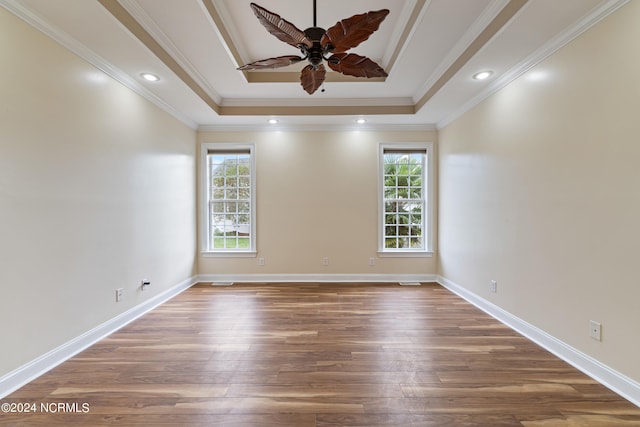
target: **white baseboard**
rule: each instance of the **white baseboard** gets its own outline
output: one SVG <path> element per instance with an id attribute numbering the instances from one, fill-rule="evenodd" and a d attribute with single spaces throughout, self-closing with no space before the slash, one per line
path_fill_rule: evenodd
<path id="1" fill-rule="evenodd" d="M 6 374 L 0 378 L 0 400 L 31 381 L 42 375 L 100 340 L 121 328 L 187 289 L 197 282 L 198 277 L 194 276 L 136 306 L 125 312 L 56 348 L 13 371 Z"/>
<path id="2" fill-rule="evenodd" d="M 240 283 L 305 283 L 309 282 L 328 283 L 361 283 L 365 282 L 384 283 L 413 282 L 436 282 L 438 276 L 431 274 L 202 274 L 198 276 L 199 282 Z"/>
<path id="3" fill-rule="evenodd" d="M 519 318 L 463 287 L 439 275 L 436 281 L 452 292 L 458 295 L 485 312 L 518 332 L 576 368 L 636 405 L 640 407 L 640 383 L 609 367 L 551 335 Z"/>
<path id="4" fill-rule="evenodd" d="M 0 378 L 0 399 L 6 396 L 97 342 L 190 287 L 197 282 L 318 282 L 322 283 L 337 282 L 374 282 L 383 283 L 406 282 L 437 282 L 448 289 L 570 364 L 640 407 L 640 383 L 618 372 L 508 312 L 457 284 L 443 277 L 434 275 L 379 275 L 369 274 L 355 275 L 351 274 L 343 275 L 338 274 L 316 275 L 276 274 L 274 275 L 201 275 L 190 278 L 156 296 L 62 345 Z"/>

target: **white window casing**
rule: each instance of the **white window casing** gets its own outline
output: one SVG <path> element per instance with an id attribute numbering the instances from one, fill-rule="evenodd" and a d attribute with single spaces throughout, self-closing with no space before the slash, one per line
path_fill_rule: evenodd
<path id="1" fill-rule="evenodd" d="M 202 143 L 201 148 L 201 251 L 204 256 L 256 257 L 256 189 L 255 144 L 241 143 Z"/>
<path id="2" fill-rule="evenodd" d="M 434 189 L 433 144 L 429 142 L 409 143 L 379 143 L 378 164 L 378 254 L 382 257 L 429 257 L 433 255 L 433 212 L 434 208 L 433 195 Z"/>

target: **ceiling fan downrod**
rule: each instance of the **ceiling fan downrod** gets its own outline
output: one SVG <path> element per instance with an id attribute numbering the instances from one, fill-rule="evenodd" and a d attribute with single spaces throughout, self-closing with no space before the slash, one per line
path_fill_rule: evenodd
<path id="1" fill-rule="evenodd" d="M 312 43 L 311 47 L 302 44 L 298 46 L 303 54 L 305 60 L 306 58 L 315 70 L 320 64 L 321 66 L 323 59 L 336 65 L 341 61 L 336 57 L 331 58 L 327 57 L 335 48 L 332 44 L 328 43 L 323 47 L 321 44 L 321 39 L 326 33 L 325 29 L 317 26 L 317 1 L 313 0 L 313 27 L 307 28 L 304 32 L 307 37 Z"/>

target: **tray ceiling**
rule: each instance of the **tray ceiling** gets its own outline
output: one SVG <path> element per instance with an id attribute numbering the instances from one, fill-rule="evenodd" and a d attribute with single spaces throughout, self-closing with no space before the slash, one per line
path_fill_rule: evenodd
<path id="1" fill-rule="evenodd" d="M 434 128 L 445 124 L 518 76 L 626 2 L 619 0 L 381 0 L 317 0 L 317 25 L 327 28 L 348 17 L 371 10 L 390 9 L 390 13 L 377 31 L 366 41 L 350 51 L 369 57 L 383 66 L 389 75 L 385 78 L 368 79 L 356 78 L 329 71 L 323 89 L 310 96 L 302 90 L 299 80 L 300 64 L 275 70 L 243 72 L 236 69 L 239 65 L 268 57 L 300 54 L 297 50 L 271 36 L 258 21 L 245 0 L 0 0 L 0 4 L 126 85 L 149 99 L 194 128 L 265 127 L 267 118 L 278 117 L 280 126 L 353 127 L 357 117 L 366 117 L 369 126 L 419 128 Z M 313 0 L 257 0 L 259 5 L 281 16 L 302 30 L 313 25 Z M 481 70 L 491 70 L 490 79 L 478 81 L 471 77 Z M 160 76 L 159 82 L 149 82 L 140 77 L 145 71 Z"/>

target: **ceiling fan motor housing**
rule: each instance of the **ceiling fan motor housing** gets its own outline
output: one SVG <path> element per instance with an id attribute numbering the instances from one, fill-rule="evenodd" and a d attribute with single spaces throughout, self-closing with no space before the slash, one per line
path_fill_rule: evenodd
<path id="1" fill-rule="evenodd" d="M 304 45 L 299 46 L 302 52 L 307 58 L 309 62 L 315 69 L 322 63 L 325 54 L 332 51 L 335 48 L 331 45 L 326 45 L 323 49 L 321 42 L 322 37 L 326 34 L 326 29 L 319 27 L 309 27 L 304 32 L 306 36 L 312 43 L 311 47 Z"/>
<path id="2" fill-rule="evenodd" d="M 326 32 L 327 31 L 323 28 L 319 27 L 311 27 L 304 30 L 305 35 L 313 42 L 317 42 L 320 43 L 320 41 Z"/>

